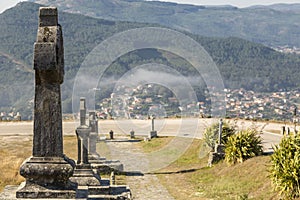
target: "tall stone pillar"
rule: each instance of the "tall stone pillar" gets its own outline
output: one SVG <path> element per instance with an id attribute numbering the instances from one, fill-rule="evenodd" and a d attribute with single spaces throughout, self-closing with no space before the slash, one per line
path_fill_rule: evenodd
<path id="1" fill-rule="evenodd" d="M 34 45 L 34 59 L 35 81 L 34 123 L 33 148 L 32 156 L 24 162 L 20 168 L 20 174 L 27 179 L 25 186 L 16 193 L 17 198 L 74 198 L 76 195 L 76 185 L 70 183 L 69 178 L 73 173 L 73 161 L 64 156 L 63 151 L 61 100 L 61 95 L 60 86 L 63 82 L 64 72 L 64 51 L 63 44 L 62 29 L 58 22 L 58 17 L 57 8 L 51 7 L 41 7 L 39 11 L 39 23 L 37 39 Z"/>
<path id="2" fill-rule="evenodd" d="M 80 98 L 80 126 L 76 129 L 76 133 L 78 142 L 78 158 L 76 166 L 74 172 L 73 176 L 70 179 L 74 182 L 78 184 L 80 186 L 99 186 L 101 183 L 101 177 L 97 174 L 94 173 L 88 159 L 88 146 L 91 129 L 90 127 L 86 125 L 86 119 L 85 121 L 86 111 L 86 105 L 85 98 Z"/>

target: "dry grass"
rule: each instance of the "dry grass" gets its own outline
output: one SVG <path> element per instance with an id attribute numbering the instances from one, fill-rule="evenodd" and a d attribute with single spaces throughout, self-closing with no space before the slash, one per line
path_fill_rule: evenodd
<path id="1" fill-rule="evenodd" d="M 74 136 L 64 136 L 63 145 L 64 143 L 64 154 L 68 156 L 70 158 L 74 160 L 77 160 L 77 155 L 78 157 L 77 150 L 77 138 L 74 134 Z"/>
<path id="2" fill-rule="evenodd" d="M 20 184 L 23 180 L 24 182 L 24 178 L 19 175 L 19 168 L 23 161 L 31 155 L 32 146 L 32 142 L 30 138 L 24 138 L 24 136 L 2 136 L 4 137 L 0 137 L 0 143 L 2 144 L 0 147 L 0 182 L 0 191 L 2 191 L 6 185 L 13 185 Z"/>
<path id="3" fill-rule="evenodd" d="M 1 146 L 0 147 L 0 170 L 0 193 L 6 185 L 18 185 L 26 179 L 19 175 L 19 169 L 24 160 L 32 155 L 32 136 L 1 136 L 0 139 Z M 77 141 L 76 136 L 65 136 L 64 139 L 64 146 L 65 154 L 69 157 L 73 159 L 77 159 Z"/>

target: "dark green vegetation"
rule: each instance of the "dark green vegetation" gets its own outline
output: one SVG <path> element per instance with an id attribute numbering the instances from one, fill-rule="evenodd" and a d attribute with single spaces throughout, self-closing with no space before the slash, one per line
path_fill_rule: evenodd
<path id="1" fill-rule="evenodd" d="M 123 20 L 137 22 L 157 23 L 169 27 L 181 30 L 185 30 L 197 34 L 207 36 L 226 37 L 233 36 L 264 44 L 270 46 L 282 46 L 287 45 L 300 47 L 299 34 L 300 22 L 299 24 L 300 12 L 300 4 L 296 4 L 288 6 L 279 4 L 271 6 L 259 6 L 240 9 L 231 6 L 211 7 L 187 5 L 166 2 L 135 0 L 103 0 L 99 1 L 95 0 L 55 0 L 30 0 L 34 2 L 50 5 L 55 5 L 66 11 L 78 13 L 94 17 L 111 20 Z"/>
<path id="2" fill-rule="evenodd" d="M 204 140 L 207 146 L 211 148 L 211 150 L 213 150 L 215 149 L 215 145 L 218 144 L 219 140 L 218 136 L 219 134 L 219 123 L 215 123 L 205 129 L 204 134 Z M 230 124 L 227 122 L 223 122 L 222 129 L 222 133 L 221 144 L 226 144 L 228 140 L 228 138 L 234 134 L 235 134 L 236 130 L 235 129 L 236 127 L 231 124 Z"/>
<path id="3" fill-rule="evenodd" d="M 300 65 L 300 58 L 296 55 L 284 55 L 262 45 L 253 43 L 233 37 L 220 39 L 199 36 L 188 34 L 201 44 L 208 52 L 216 63 L 220 71 L 226 86 L 232 88 L 242 88 L 258 91 L 273 91 L 281 89 L 289 89 L 298 88 L 300 85 L 298 69 Z M 32 60 L 33 44 L 35 40 L 38 22 L 38 4 L 25 2 L 19 4 L 15 7 L 6 11 L 0 15 L 0 37 L 1 41 L 0 48 L 0 66 L 1 72 L 0 83 L 1 85 L 0 90 L 1 94 L 0 99 L 0 111 L 12 111 L 13 107 L 16 111 L 20 111 L 23 116 L 31 115 L 33 95 L 33 79 Z M 59 16 L 60 23 L 63 27 L 65 48 L 65 81 L 62 87 L 62 92 L 63 108 L 64 112 L 71 112 L 72 101 L 71 98 L 74 78 L 82 62 L 87 54 L 100 42 L 118 32 L 134 28 L 155 25 L 137 23 L 108 21 L 84 16 L 76 14 L 69 14 L 61 12 Z M 138 65 L 151 62 L 161 63 L 171 66 L 181 74 L 188 77 L 197 75 L 194 68 L 184 60 L 171 53 L 158 50 L 148 49 L 130 53 L 119 58 L 107 71 L 105 75 L 107 78 L 113 76 L 117 79 L 128 70 Z M 98 98 L 109 97 L 114 81 L 111 81 L 112 84 L 108 87 L 101 90 L 101 94 L 97 94 Z M 206 88 L 204 84 L 199 84 L 193 88 L 197 91 L 198 99 L 204 98 L 202 91 Z M 85 4 L 89 5 L 89 1 Z"/>
<path id="4" fill-rule="evenodd" d="M 290 136 L 284 137 L 281 141 L 279 145 L 274 148 L 274 153 L 271 157 L 271 165 L 270 170 L 272 182 L 275 187 L 282 195 L 285 199 L 300 198 L 300 184 L 299 180 L 300 176 L 300 136 L 298 135 L 296 136 Z"/>
<path id="5" fill-rule="evenodd" d="M 262 154 L 263 153 L 262 140 L 260 136 L 258 131 L 254 129 L 245 129 L 247 130 L 242 130 L 235 134 L 229 137 L 227 143 L 224 145 L 226 146 L 225 151 L 225 161 L 230 165 L 238 163 L 242 163 L 246 160 L 251 158 Z"/>

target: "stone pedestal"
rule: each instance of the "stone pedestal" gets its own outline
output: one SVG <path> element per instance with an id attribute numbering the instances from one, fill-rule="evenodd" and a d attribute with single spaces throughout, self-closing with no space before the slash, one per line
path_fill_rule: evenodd
<path id="1" fill-rule="evenodd" d="M 67 158 L 63 153 L 61 99 L 60 84 L 63 84 L 64 68 L 64 56 L 62 30 L 60 25 L 58 24 L 57 9 L 52 7 L 41 7 L 39 13 L 39 25 L 38 29 L 37 40 L 34 47 L 35 90 L 34 113 L 34 124 L 33 147 L 32 156 L 23 163 L 20 169 L 20 174 L 27 179 L 24 187 L 16 192 L 16 198 L 75 198 L 76 194 L 76 185 L 70 182 L 69 178 L 73 173 L 73 161 Z"/>
<path id="2" fill-rule="evenodd" d="M 26 183 L 23 188 L 16 192 L 16 198 L 58 198 L 60 199 L 65 198 L 75 198 L 76 194 L 76 189 L 77 185 L 69 181 L 69 178 L 73 172 L 72 162 L 66 158 L 56 157 L 31 157 L 22 164 L 20 170 L 20 174 L 26 178 Z"/>
<path id="3" fill-rule="evenodd" d="M 212 164 L 216 163 L 225 158 L 225 145 L 219 144 L 218 143 L 215 147 L 215 151 L 214 152 L 210 152 L 209 155 L 208 162 L 208 166 L 211 167 L 212 165 Z"/>
<path id="4" fill-rule="evenodd" d="M 151 139 L 155 137 L 157 137 L 157 131 L 150 131 L 149 136 L 150 140 Z"/>

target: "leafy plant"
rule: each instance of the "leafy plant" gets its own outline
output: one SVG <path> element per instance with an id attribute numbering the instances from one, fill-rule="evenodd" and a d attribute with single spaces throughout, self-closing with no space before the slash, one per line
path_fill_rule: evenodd
<path id="1" fill-rule="evenodd" d="M 214 149 L 216 143 L 218 143 L 219 125 L 219 123 L 214 123 L 209 127 L 205 129 L 204 134 L 204 140 L 208 146 L 212 149 Z M 226 122 L 223 122 L 222 131 L 222 135 L 221 142 L 222 144 L 226 144 L 228 140 L 228 138 L 236 132 L 235 127 Z"/>
<path id="2" fill-rule="evenodd" d="M 242 163 L 244 161 L 250 158 L 261 154 L 262 152 L 261 138 L 258 134 L 258 131 L 255 129 L 247 129 L 241 131 L 234 135 L 233 135 L 228 138 L 228 142 L 226 143 L 225 154 L 225 159 L 228 164 Z"/>
<path id="3" fill-rule="evenodd" d="M 281 141 L 279 145 L 274 147 L 274 153 L 271 157 L 270 177 L 274 186 L 274 189 L 280 192 L 280 195 L 284 196 L 284 198 L 289 199 L 296 198 L 300 197 L 300 181 L 299 183 L 300 175 L 300 136 L 299 135 L 293 136 L 284 137 Z"/>

